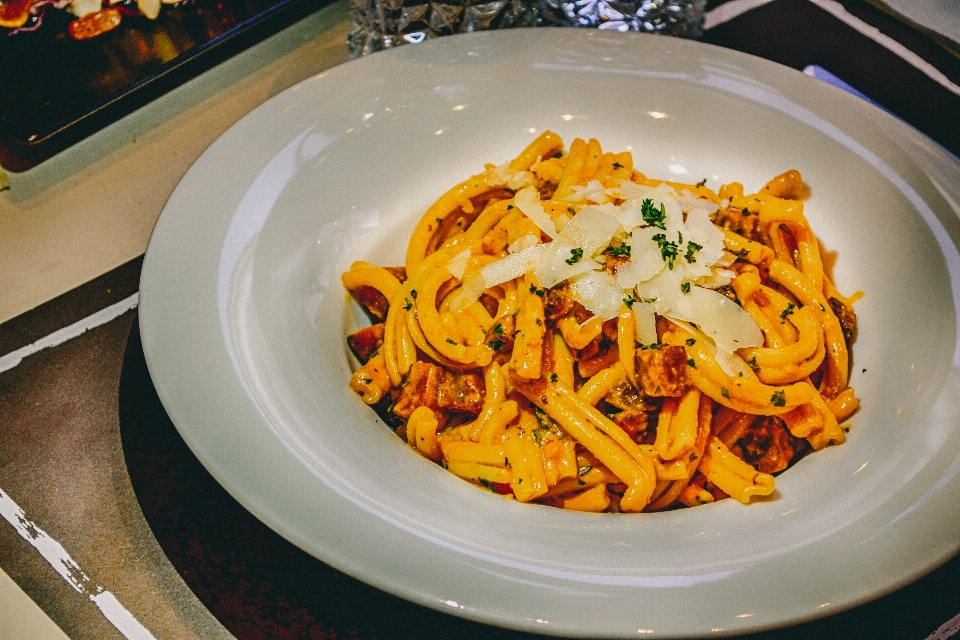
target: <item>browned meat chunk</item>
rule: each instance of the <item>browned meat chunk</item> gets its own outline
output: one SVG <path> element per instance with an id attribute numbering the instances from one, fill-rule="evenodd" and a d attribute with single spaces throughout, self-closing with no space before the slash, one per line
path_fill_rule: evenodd
<path id="1" fill-rule="evenodd" d="M 555 322 L 572 311 L 576 303 L 573 298 L 570 289 L 564 283 L 548 290 L 544 302 L 544 311 L 546 320 L 551 323 Z"/>
<path id="2" fill-rule="evenodd" d="M 689 388 L 690 384 L 686 351 L 682 346 L 665 346 L 660 348 L 642 349 L 636 351 L 636 360 L 637 382 L 643 395 L 656 397 L 664 396 L 671 397 L 679 397 Z"/>
<path id="3" fill-rule="evenodd" d="M 713 222 L 718 226 L 743 236 L 752 240 L 757 240 L 759 237 L 758 229 L 759 217 L 756 212 L 751 212 L 748 207 L 742 210 L 734 207 L 729 207 L 717 213 Z"/>
<path id="4" fill-rule="evenodd" d="M 553 325 L 564 316 L 571 315 L 580 323 L 584 322 L 593 315 L 580 303 L 573 299 L 573 295 L 568 285 L 564 282 L 548 290 L 544 300 L 544 308 L 545 318 L 549 325 Z"/>
<path id="5" fill-rule="evenodd" d="M 364 310 L 371 319 L 376 322 L 383 322 L 386 317 L 389 304 L 387 298 L 376 288 L 364 285 L 350 291 L 353 298 Z"/>
<path id="6" fill-rule="evenodd" d="M 796 438 L 790 433 L 782 419 L 774 416 L 770 416 L 754 422 L 743 437 L 736 444 L 735 450 L 739 449 L 744 460 L 762 473 L 772 474 L 786 469 L 797 454 L 805 451 L 808 446 L 806 440 Z"/>
<path id="7" fill-rule="evenodd" d="M 346 338 L 349 346 L 361 363 L 365 364 L 382 345 L 384 332 L 384 323 L 379 323 L 360 329 Z"/>
<path id="8" fill-rule="evenodd" d="M 412 367 L 393 409 L 394 413 L 405 419 L 409 418 L 415 409 L 421 406 L 427 406 L 433 409 L 445 409 L 449 411 L 479 415 L 483 405 L 484 388 L 482 376 L 476 372 L 455 373 L 434 364 L 418 361 Z"/>
<path id="9" fill-rule="evenodd" d="M 375 288 L 368 286 L 362 286 L 350 291 L 351 295 L 354 299 L 364 310 L 373 322 L 384 322 L 389 306 L 389 302 L 386 297 Z M 384 267 L 384 269 L 390 273 L 402 283 L 406 278 L 405 267 Z"/>
<path id="10" fill-rule="evenodd" d="M 577 369 L 578 373 L 584 378 L 588 378 L 616 363 L 619 357 L 619 352 L 616 347 L 617 333 L 617 318 L 613 318 L 603 323 L 602 332 L 585 347 L 579 351 Z"/>
<path id="11" fill-rule="evenodd" d="M 475 416 L 479 414 L 482 408 L 485 389 L 482 376 L 475 372 L 455 373 L 446 371 L 439 386 L 437 403 L 440 408 L 462 413 L 468 413 Z"/>

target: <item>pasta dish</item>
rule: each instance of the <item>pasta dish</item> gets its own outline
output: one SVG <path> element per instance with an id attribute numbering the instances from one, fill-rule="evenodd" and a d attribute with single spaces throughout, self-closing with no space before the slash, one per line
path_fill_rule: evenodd
<path id="1" fill-rule="evenodd" d="M 349 384 L 413 449 L 461 478 L 510 499 L 592 512 L 640 512 L 700 505 L 731 496 L 743 503 L 775 492 L 775 476 L 811 452 L 845 441 L 845 423 L 859 406 L 848 380 L 856 323 L 853 301 L 834 289 L 827 259 L 803 212 L 807 188 L 796 169 L 778 175 L 753 194 L 736 181 L 712 190 L 703 182 L 688 184 L 652 179 L 634 169 L 631 152 L 605 153 L 597 140 L 574 139 L 567 150 L 559 136 L 547 130 L 509 163 L 491 166 L 447 191 L 425 212 L 412 232 L 402 267 L 355 261 L 341 281 L 372 322 L 346 339 L 360 363 Z"/>

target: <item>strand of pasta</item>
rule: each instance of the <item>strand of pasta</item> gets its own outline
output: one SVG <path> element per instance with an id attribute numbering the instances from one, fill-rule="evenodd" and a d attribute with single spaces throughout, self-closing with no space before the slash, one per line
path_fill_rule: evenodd
<path id="1" fill-rule="evenodd" d="M 620 503 L 623 509 L 629 511 L 641 511 L 648 502 L 656 485 L 656 471 L 651 460 L 621 428 L 604 416 L 570 389 L 559 383 L 532 382 L 511 374 L 511 379 L 515 388 L 569 433 L 629 487 Z"/>
<path id="2" fill-rule="evenodd" d="M 362 261 L 352 263 L 350 269 L 342 275 L 341 280 L 345 288 L 351 291 L 358 289 L 363 286 L 369 286 L 379 291 L 388 301 L 395 298 L 401 286 L 399 280 L 391 273 L 383 267 Z"/>
<path id="3" fill-rule="evenodd" d="M 821 390 L 827 398 L 833 398 L 848 386 L 849 355 L 841 326 L 823 294 L 805 275 L 793 266 L 781 260 L 774 259 L 768 265 L 770 279 L 787 289 L 803 305 L 812 309 L 822 326 L 825 339 L 828 368 L 821 385 Z"/>
<path id="4" fill-rule="evenodd" d="M 808 382 L 802 381 L 786 385 L 773 386 L 764 384 L 747 375 L 730 376 L 724 372 L 712 354 L 695 340 L 688 345 L 688 340 L 693 339 L 693 335 L 675 325 L 662 339 L 665 344 L 684 345 L 688 355 L 693 362 L 689 372 L 694 385 L 704 393 L 720 404 L 742 412 L 760 415 L 775 415 L 784 413 L 801 404 L 807 403 L 816 391 Z"/>
<path id="5" fill-rule="evenodd" d="M 698 405 L 694 419 L 695 438 L 691 447 L 685 450 L 682 455 L 662 464 L 664 477 L 671 476 L 675 478 L 659 497 L 648 505 L 647 510 L 653 511 L 665 508 L 673 504 L 690 485 L 690 481 L 702 461 L 707 443 L 712 431 L 713 411 L 713 403 L 708 397 L 700 395 L 698 399 Z"/>

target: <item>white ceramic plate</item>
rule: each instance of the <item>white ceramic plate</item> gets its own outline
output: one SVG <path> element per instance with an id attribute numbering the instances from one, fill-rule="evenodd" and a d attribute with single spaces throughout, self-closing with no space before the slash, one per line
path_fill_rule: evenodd
<path id="1" fill-rule="evenodd" d="M 278 95 L 237 123 L 202 155 L 174 191 L 156 226 L 143 267 L 140 320 L 148 366 L 169 415 L 199 459 L 240 503 L 294 544 L 365 582 L 429 607 L 496 625 L 558 635 L 657 637 L 730 634 L 790 624 L 841 611 L 905 585 L 954 555 L 960 545 L 960 387 L 957 311 L 960 282 L 960 168 L 933 144 L 883 111 L 798 72 L 728 50 L 669 38 L 580 30 L 545 29 L 471 34 L 392 50 L 340 66 Z M 846 444 L 810 456 L 779 478 L 776 498 L 744 506 L 731 500 L 691 510 L 641 515 L 592 515 L 512 503 L 460 481 L 406 448 L 346 386 L 351 366 L 343 339 L 355 320 L 338 277 L 353 259 L 401 264 L 406 237 L 424 208 L 450 186 L 491 162 L 506 162 L 546 127 L 565 138 L 596 136 L 608 150 L 632 149 L 637 167 L 648 174 L 711 183 L 739 180 L 751 191 L 785 169 L 798 168 L 814 190 L 805 210 L 827 250 L 837 252 L 836 281 L 843 292 L 863 290 L 852 380 L 863 404 Z"/>

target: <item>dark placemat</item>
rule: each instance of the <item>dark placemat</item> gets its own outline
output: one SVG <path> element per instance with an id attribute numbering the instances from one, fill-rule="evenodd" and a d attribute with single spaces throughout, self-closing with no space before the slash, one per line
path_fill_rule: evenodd
<path id="1" fill-rule="evenodd" d="M 166 414 L 152 384 L 144 358 L 138 326 L 135 321 L 124 358 L 119 391 L 120 433 L 132 485 L 147 521 L 165 553 L 190 588 L 228 630 L 242 640 L 273 638 L 455 638 L 467 640 L 484 638 L 531 639 L 538 636 L 496 628 L 461 619 L 415 605 L 360 582 L 315 559 L 273 532 L 242 507 L 213 479 L 188 448 Z M 746 636 L 755 640 L 811 640 L 821 639 L 873 640 L 894 637 L 904 640 L 923 640 L 960 611 L 960 556 L 922 579 L 894 593 L 850 611 L 791 628 Z"/>
<path id="2" fill-rule="evenodd" d="M 779 0 L 761 6 L 705 32 L 702 41 L 745 52 L 801 71 L 809 65 L 819 65 L 937 142 L 955 155 L 960 156 L 960 96 L 899 55 L 809 0 Z M 960 58 L 926 34 L 878 9 L 865 0 L 841 0 L 836 6 L 861 24 L 862 28 L 875 30 L 875 34 L 916 55 L 955 85 L 960 85 Z M 727 2 L 712 0 L 707 8 L 715 8 Z"/>

